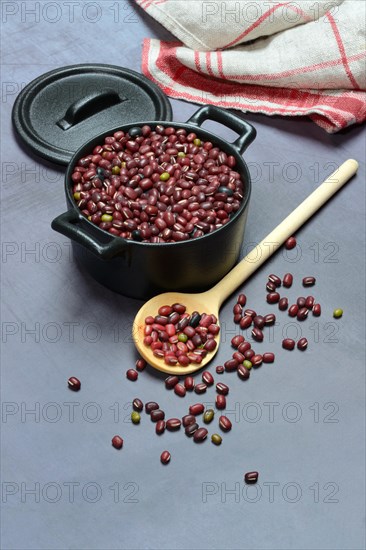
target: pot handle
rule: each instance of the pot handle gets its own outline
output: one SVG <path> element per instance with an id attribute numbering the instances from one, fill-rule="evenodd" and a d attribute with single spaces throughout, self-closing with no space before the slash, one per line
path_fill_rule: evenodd
<path id="1" fill-rule="evenodd" d="M 257 133 L 255 128 L 250 124 L 232 113 L 212 105 L 205 105 L 198 110 L 194 115 L 187 120 L 187 124 L 193 124 L 199 126 L 201 126 L 204 121 L 209 119 L 220 123 L 238 133 L 239 137 L 233 142 L 231 144 L 239 154 L 242 154 L 253 141 L 255 138 Z"/>
<path id="2" fill-rule="evenodd" d="M 123 242 L 123 240 L 113 238 L 109 243 L 105 244 L 97 242 L 82 226 L 77 226 L 78 222 L 84 221 L 83 217 L 73 210 L 69 210 L 54 219 L 51 224 L 52 229 L 66 236 L 85 247 L 87 249 L 102 259 L 110 259 L 120 253 L 126 246 Z"/>

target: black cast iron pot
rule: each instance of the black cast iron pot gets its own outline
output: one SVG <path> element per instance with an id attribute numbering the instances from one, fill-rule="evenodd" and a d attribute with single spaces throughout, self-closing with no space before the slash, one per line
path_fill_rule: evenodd
<path id="1" fill-rule="evenodd" d="M 68 211 L 55 218 L 52 223 L 53 229 L 72 239 L 73 251 L 75 257 L 97 281 L 114 291 L 127 296 L 144 299 L 165 291 L 177 291 L 198 292 L 208 289 L 220 280 L 234 265 L 238 258 L 243 238 L 251 190 L 251 182 L 248 168 L 241 155 L 254 139 L 257 131 L 248 123 L 231 113 L 212 106 L 203 106 L 185 123 L 180 123 L 161 121 L 151 121 L 121 125 L 90 140 L 76 152 L 69 163 L 65 178 L 65 189 Z M 146 124 L 154 127 L 158 124 L 167 127 L 183 128 L 190 132 L 195 132 L 201 140 L 210 141 L 228 154 L 235 156 L 237 163 L 235 168 L 243 178 L 245 194 L 239 209 L 228 223 L 213 232 L 192 240 L 174 243 L 143 243 L 116 237 L 94 225 L 82 215 L 73 198 L 71 177 L 75 165 L 80 158 L 91 153 L 95 146 L 104 142 L 104 138 L 119 130 L 127 132 L 129 128 Z M 240 135 L 232 144 L 199 126 L 208 119 L 221 123 Z"/>

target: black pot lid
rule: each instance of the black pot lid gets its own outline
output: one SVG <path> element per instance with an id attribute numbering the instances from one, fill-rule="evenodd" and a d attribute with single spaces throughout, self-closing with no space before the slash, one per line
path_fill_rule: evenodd
<path id="1" fill-rule="evenodd" d="M 80 64 L 60 68 L 41 75 L 25 87 L 18 96 L 13 107 L 12 118 L 16 130 L 25 143 L 38 155 L 58 164 L 67 165 L 75 151 L 91 138 L 117 126 L 139 121 L 163 120 L 168 121 L 172 120 L 171 106 L 167 98 L 159 88 L 144 76 L 131 70 L 121 67 L 103 64 Z"/>

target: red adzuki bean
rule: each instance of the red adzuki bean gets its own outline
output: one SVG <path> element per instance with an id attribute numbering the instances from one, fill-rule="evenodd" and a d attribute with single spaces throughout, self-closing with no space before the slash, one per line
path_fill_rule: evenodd
<path id="1" fill-rule="evenodd" d="M 141 371 L 142 371 L 146 368 L 147 364 L 147 362 L 142 358 L 141 358 L 137 360 L 135 364 L 136 370 Z"/>
<path id="2" fill-rule="evenodd" d="M 240 304 L 243 308 L 246 304 L 247 299 L 245 295 L 245 294 L 241 294 L 238 296 L 237 303 Z"/>
<path id="3" fill-rule="evenodd" d="M 161 420 L 164 420 L 165 416 L 165 412 L 159 409 L 156 409 L 151 411 L 150 416 L 152 422 L 157 422 Z"/>
<path id="4" fill-rule="evenodd" d="M 251 309 L 248 309 L 244 310 L 243 314 L 244 316 L 248 316 L 253 318 L 256 317 L 257 314 L 255 310 Z"/>
<path id="5" fill-rule="evenodd" d="M 274 324 L 276 320 L 276 318 L 275 314 L 271 313 L 264 316 L 265 324 L 266 326 L 270 326 Z"/>
<path id="6" fill-rule="evenodd" d="M 291 317 L 296 317 L 297 314 L 299 310 L 299 306 L 297 304 L 293 304 L 289 309 L 288 311 L 288 315 Z"/>
<path id="7" fill-rule="evenodd" d="M 116 435 L 112 438 L 112 446 L 117 449 L 121 449 L 123 445 L 123 440 L 120 436 Z"/>
<path id="8" fill-rule="evenodd" d="M 253 321 L 252 317 L 248 315 L 242 317 L 239 324 L 241 329 L 244 330 L 251 326 L 251 325 Z"/>
<path id="9" fill-rule="evenodd" d="M 303 307 L 298 311 L 297 315 L 297 319 L 300 321 L 305 320 L 307 318 L 309 311 L 306 307 Z"/>
<path id="10" fill-rule="evenodd" d="M 291 250 L 292 249 L 296 246 L 297 242 L 295 237 L 291 236 L 293 237 L 288 238 L 286 242 L 285 243 L 285 247 L 287 250 Z"/>
<path id="11" fill-rule="evenodd" d="M 224 363 L 225 370 L 228 372 L 231 372 L 237 369 L 238 363 L 239 362 L 235 359 L 230 359 Z"/>
<path id="12" fill-rule="evenodd" d="M 241 335 L 237 335 L 233 337 L 231 341 L 231 345 L 235 348 L 238 348 L 240 344 L 244 342 L 244 337 Z"/>
<path id="13" fill-rule="evenodd" d="M 185 378 L 184 383 L 184 387 L 185 387 L 187 391 L 191 391 L 194 389 L 194 385 L 195 385 L 193 377 L 189 376 Z"/>
<path id="14" fill-rule="evenodd" d="M 177 418 L 171 418 L 166 421 L 166 429 L 169 431 L 175 431 L 181 428 L 181 420 Z"/>
<path id="15" fill-rule="evenodd" d="M 225 409 L 226 407 L 226 399 L 225 395 L 221 394 L 218 394 L 216 397 L 215 404 L 216 402 L 216 408 L 219 409 Z"/>
<path id="16" fill-rule="evenodd" d="M 255 327 L 256 328 L 253 328 L 251 333 L 253 338 L 257 341 L 260 342 L 262 342 L 264 337 L 263 333 L 259 328 Z"/>
<path id="17" fill-rule="evenodd" d="M 198 414 L 202 414 L 204 410 L 204 405 L 200 403 L 196 403 L 196 404 L 190 406 L 189 409 L 189 413 L 192 415 L 197 416 Z"/>
<path id="18" fill-rule="evenodd" d="M 246 368 L 242 363 L 240 366 L 239 364 L 237 371 L 239 378 L 243 379 L 241 380 L 245 380 L 249 379 L 250 375 L 250 370 Z"/>
<path id="19" fill-rule="evenodd" d="M 186 390 L 185 386 L 179 383 L 174 386 L 174 390 L 175 394 L 179 396 L 180 397 L 184 397 L 186 394 Z"/>
<path id="20" fill-rule="evenodd" d="M 258 329 L 263 329 L 265 325 L 265 319 L 263 316 L 259 315 L 256 315 L 253 320 L 255 327 L 260 328 Z"/>
<path id="21" fill-rule="evenodd" d="M 280 297 L 279 293 L 275 292 L 270 292 L 272 293 L 267 294 L 267 298 L 266 298 L 268 303 L 270 304 L 274 304 L 279 302 L 280 298 Z"/>
<path id="22" fill-rule="evenodd" d="M 304 337 L 297 342 L 297 347 L 300 351 L 304 351 L 307 348 L 308 344 L 308 340 Z"/>
<path id="23" fill-rule="evenodd" d="M 68 387 L 73 391 L 79 391 L 81 387 L 81 383 L 79 379 L 73 376 L 68 379 Z"/>
<path id="24" fill-rule="evenodd" d="M 273 282 L 269 281 L 268 281 L 266 285 L 266 290 L 269 292 L 273 292 L 275 291 L 277 287 L 276 286 Z"/>
<path id="25" fill-rule="evenodd" d="M 290 273 L 286 273 L 283 278 L 283 286 L 287 288 L 289 288 L 292 286 L 293 280 L 293 275 Z"/>
<path id="26" fill-rule="evenodd" d="M 216 384 L 216 389 L 217 393 L 224 395 L 227 395 L 229 392 L 229 387 L 225 384 L 220 382 Z"/>
<path id="27" fill-rule="evenodd" d="M 309 276 L 303 278 L 302 283 L 304 287 L 312 286 L 314 285 L 316 281 L 315 277 Z"/>
<path id="28" fill-rule="evenodd" d="M 155 430 L 156 434 L 160 435 L 165 432 L 166 424 L 164 420 L 160 420 L 156 423 Z"/>
<path id="29" fill-rule="evenodd" d="M 252 356 L 250 360 L 253 366 L 254 367 L 258 367 L 262 364 L 263 360 L 263 358 L 261 354 L 256 354 Z"/>
<path id="30" fill-rule="evenodd" d="M 198 427 L 198 423 L 194 422 L 189 424 L 185 427 L 185 433 L 188 437 L 192 437 L 197 430 L 199 426 Z"/>
<path id="31" fill-rule="evenodd" d="M 287 338 L 282 341 L 282 347 L 287 350 L 293 350 L 295 346 L 295 342 L 293 339 Z"/>
<path id="32" fill-rule="evenodd" d="M 194 415 L 190 414 L 189 415 L 185 415 L 182 419 L 182 420 L 183 427 L 186 427 L 191 424 L 195 423 L 196 419 Z"/>
<path id="33" fill-rule="evenodd" d="M 278 276 L 274 274 L 270 274 L 268 278 L 269 282 L 273 283 L 276 287 L 282 286 L 281 285 L 281 280 Z"/>
<path id="34" fill-rule="evenodd" d="M 208 386 L 210 386 L 214 384 L 214 379 L 211 373 L 207 371 L 204 371 L 202 374 L 202 381 Z"/>
<path id="35" fill-rule="evenodd" d="M 251 349 L 251 344 L 248 342 L 243 342 L 243 343 L 239 345 L 238 350 L 239 353 L 244 354 L 245 354 L 245 352 Z"/>
<path id="36" fill-rule="evenodd" d="M 258 480 L 259 475 L 258 472 L 254 471 L 253 472 L 249 472 L 245 473 L 244 479 L 245 483 L 250 484 L 255 484 Z"/>
<path id="37" fill-rule="evenodd" d="M 219 421 L 219 425 L 222 430 L 226 432 L 231 430 L 232 426 L 232 424 L 230 420 L 225 416 L 220 416 Z"/>
<path id="38" fill-rule="evenodd" d="M 138 412 L 142 411 L 143 409 L 143 403 L 140 399 L 136 398 L 133 401 L 132 405 L 134 410 Z"/>
<path id="39" fill-rule="evenodd" d="M 159 407 L 158 403 L 154 402 L 148 402 L 146 403 L 145 404 L 145 411 L 147 414 L 151 414 L 152 411 L 155 410 L 159 409 Z"/>
<path id="40" fill-rule="evenodd" d="M 173 389 L 178 382 L 179 382 L 179 378 L 176 376 L 170 376 L 165 379 L 165 385 L 167 389 Z"/>
<path id="41" fill-rule="evenodd" d="M 163 464 L 165 465 L 169 463 L 171 459 L 171 455 L 169 451 L 163 451 L 161 454 L 160 459 L 162 463 Z"/>
<path id="42" fill-rule="evenodd" d="M 130 369 L 126 371 L 126 377 L 131 381 L 136 381 L 138 377 L 138 373 L 137 371 L 133 369 Z"/>
<path id="43" fill-rule="evenodd" d="M 203 442 L 207 437 L 208 431 L 207 429 L 203 428 L 198 428 L 194 433 L 193 438 L 194 442 L 199 443 Z"/>

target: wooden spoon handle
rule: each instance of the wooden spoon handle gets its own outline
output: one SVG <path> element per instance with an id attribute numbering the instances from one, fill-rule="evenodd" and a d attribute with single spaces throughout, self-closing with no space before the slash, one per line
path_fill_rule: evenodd
<path id="1" fill-rule="evenodd" d="M 291 213 L 268 235 L 257 245 L 254 255 L 252 251 L 238 264 L 218 283 L 211 289 L 207 292 L 213 297 L 214 295 L 219 305 L 219 306 L 251 275 L 292 235 L 357 172 L 358 164 L 356 160 L 350 159 L 345 162 L 333 173 Z"/>

